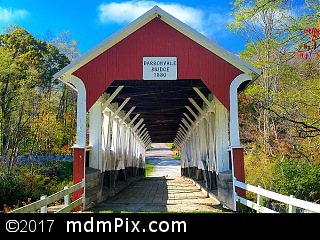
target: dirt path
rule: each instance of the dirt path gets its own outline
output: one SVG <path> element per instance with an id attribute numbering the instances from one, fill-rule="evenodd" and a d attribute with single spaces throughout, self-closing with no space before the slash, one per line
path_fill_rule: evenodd
<path id="1" fill-rule="evenodd" d="M 173 157 L 174 154 L 170 148 L 164 143 L 153 143 L 152 145 L 152 149 L 147 150 L 146 155 L 146 162 L 153 164 L 155 167 L 153 174 L 152 172 L 150 177 L 159 177 L 163 176 L 168 177 L 180 177 L 181 175 L 181 164 L 180 160 L 175 160 Z"/>

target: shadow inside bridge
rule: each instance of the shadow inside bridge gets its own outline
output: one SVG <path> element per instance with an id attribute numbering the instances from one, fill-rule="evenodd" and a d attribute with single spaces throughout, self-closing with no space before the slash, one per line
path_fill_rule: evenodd
<path id="1" fill-rule="evenodd" d="M 205 192 L 203 188 L 199 188 L 192 179 L 181 176 L 181 161 L 174 159 L 172 150 L 164 144 L 153 144 L 153 148 L 147 150 L 146 155 L 146 161 L 154 166 L 154 170 L 149 177 L 145 177 L 137 181 L 134 181 L 129 185 L 111 197 L 93 207 L 90 211 L 95 212 L 117 213 L 122 212 L 128 212 L 132 213 L 143 212 L 159 213 L 164 212 L 190 212 L 194 213 L 201 212 L 229 212 L 220 203 L 216 198 L 211 197 L 212 195 Z"/>
<path id="2" fill-rule="evenodd" d="M 94 212 L 117 213 L 125 213 L 129 212 L 132 213 L 145 212 L 154 213 L 169 212 L 173 213 L 184 212 L 196 213 L 207 212 L 229 212 L 217 201 L 209 197 L 190 181 L 182 177 L 169 178 L 167 177 L 147 177 L 135 182 L 134 182 L 129 186 L 110 198 L 99 204 L 89 211 Z"/>

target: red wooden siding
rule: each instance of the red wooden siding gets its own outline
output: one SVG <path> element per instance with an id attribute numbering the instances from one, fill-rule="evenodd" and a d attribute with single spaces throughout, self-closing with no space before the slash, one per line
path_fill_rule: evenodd
<path id="1" fill-rule="evenodd" d="M 242 73 L 241 71 L 192 40 L 161 20 L 155 18 L 145 25 L 124 39 L 77 70 L 73 74 L 81 79 L 85 83 L 87 98 L 87 111 L 110 85 L 115 80 L 142 80 L 142 61 L 143 57 L 154 56 L 173 56 L 177 57 L 178 65 L 178 79 L 201 79 L 210 90 L 222 103 L 229 110 L 229 88 L 230 84 L 235 77 Z"/>
<path id="2" fill-rule="evenodd" d="M 84 171 L 85 155 L 85 149 L 81 148 L 74 148 L 74 152 L 73 171 L 73 183 L 76 184 L 82 181 L 83 178 L 84 180 L 84 175 L 85 169 Z M 73 199 L 76 200 L 82 197 L 82 196 L 84 192 L 83 188 L 73 192 Z M 82 206 L 80 205 L 75 208 L 75 211 L 80 211 Z"/>
<path id="3" fill-rule="evenodd" d="M 234 176 L 238 181 L 245 182 L 244 162 L 244 153 L 243 148 L 232 148 L 233 158 Z M 245 198 L 246 194 L 245 190 L 240 188 L 236 187 L 235 191 L 236 191 L 238 195 Z"/>

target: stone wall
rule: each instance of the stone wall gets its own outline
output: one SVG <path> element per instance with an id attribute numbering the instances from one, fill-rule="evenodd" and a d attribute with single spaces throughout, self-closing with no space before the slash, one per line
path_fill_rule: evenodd
<path id="1" fill-rule="evenodd" d="M 229 171 L 221 172 L 219 173 L 217 177 L 218 185 L 218 197 L 220 202 L 228 208 L 232 210 L 234 209 L 233 194 L 233 189 L 232 172 L 230 169 Z"/>

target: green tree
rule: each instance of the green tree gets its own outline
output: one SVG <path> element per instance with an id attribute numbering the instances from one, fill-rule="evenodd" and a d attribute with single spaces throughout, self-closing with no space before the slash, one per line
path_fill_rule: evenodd
<path id="1" fill-rule="evenodd" d="M 59 103 L 57 115 L 57 120 L 62 124 L 63 130 L 61 142 L 60 141 L 59 146 L 63 153 L 67 154 L 71 154 L 71 147 L 74 143 L 76 132 L 75 133 L 76 125 L 76 109 L 77 93 L 64 84 L 61 84 L 59 91 Z M 54 37 L 50 35 L 46 38 L 46 42 L 52 44 L 58 48 L 61 53 L 68 57 L 69 60 L 72 61 L 76 60 L 81 54 L 78 48 L 78 42 L 72 39 L 70 31 L 66 31 Z"/>
<path id="2" fill-rule="evenodd" d="M 253 63 L 257 68 L 261 69 L 262 75 L 255 83 L 259 86 L 254 88 L 256 96 L 260 101 L 259 104 L 253 105 L 259 116 L 257 119 L 259 121 L 258 128 L 261 133 L 261 138 L 264 148 L 264 152 L 268 155 L 272 155 L 272 140 L 274 131 L 273 126 L 273 120 L 267 108 L 273 104 L 274 96 L 279 92 L 279 73 L 281 64 L 293 57 L 293 54 L 289 54 L 289 50 L 292 46 L 294 38 L 289 33 L 293 30 L 287 25 L 293 18 L 292 10 L 288 1 L 252 0 L 238 0 L 233 3 L 233 14 L 235 18 L 234 22 L 228 25 L 229 29 L 243 37 L 247 43 L 247 49 L 239 54 L 245 60 Z"/>
<path id="3" fill-rule="evenodd" d="M 80 57 L 81 54 L 78 48 L 78 42 L 70 37 L 72 36 L 70 31 L 66 31 L 62 33 L 57 35 L 55 38 L 49 37 L 46 41 L 46 42 L 51 44 L 58 48 L 60 53 L 66 56 L 67 56 L 70 61 L 73 61 Z"/>
<path id="4" fill-rule="evenodd" d="M 63 129 L 62 141 L 60 143 L 60 147 L 65 154 L 71 154 L 71 147 L 74 143 L 76 132 L 76 118 L 77 120 L 76 111 L 77 93 L 71 89 L 67 86 L 63 84 L 60 90 L 61 94 L 59 104 L 57 116 L 57 120 L 61 122 Z M 67 56 L 70 61 L 75 61 L 81 54 L 78 48 L 78 42 L 72 39 L 69 30 L 60 34 L 50 42 L 59 49 L 60 52 Z"/>
<path id="5" fill-rule="evenodd" d="M 319 92 L 320 88 L 319 81 L 319 58 L 311 64 L 296 56 L 298 45 L 313 43 L 303 30 L 314 27 L 319 18 L 319 1 L 306 1 L 301 8 L 298 16 L 291 1 L 281 1 L 261 0 L 251 1 L 241 0 L 233 2 L 235 21 L 229 25 L 230 29 L 244 38 L 247 42 L 247 49 L 238 55 L 244 59 L 261 69 L 263 74 L 259 79 L 240 94 L 239 114 L 240 126 L 240 136 L 246 147 L 246 159 L 245 163 L 246 179 L 250 184 L 261 185 L 269 190 L 280 191 L 284 194 L 291 193 L 284 183 L 280 189 L 277 184 L 285 180 L 289 182 L 292 175 L 285 174 L 284 171 L 279 171 L 282 162 L 292 158 L 303 164 L 308 164 L 312 167 L 317 167 L 319 160 L 320 145 L 319 138 Z M 307 195 L 318 188 L 314 180 L 307 188 L 310 193 L 301 193 Z M 305 180 L 309 177 L 313 179 L 312 176 L 305 176 Z M 308 170 L 303 172 L 308 174 Z"/>
<path id="6" fill-rule="evenodd" d="M 25 139 L 29 137 L 30 123 L 36 119 L 39 113 L 39 108 L 44 107 L 43 103 L 45 100 L 50 104 L 52 92 L 58 84 L 57 82 L 52 82 L 52 75 L 71 62 L 68 58 L 59 52 L 59 49 L 41 40 L 35 38 L 23 28 L 15 25 L 6 28 L 4 34 L 0 35 L 0 50 L 3 60 L 0 64 L 0 94 L 1 99 L 0 103 L 1 111 L 1 164 L 7 164 L 9 173 L 15 163 L 18 152 L 24 154 L 31 150 L 26 148 L 26 145 L 22 145 L 23 142 L 30 142 L 30 139 Z M 46 141 L 51 141 L 48 137 Z"/>
<path id="7" fill-rule="evenodd" d="M 319 183 L 320 171 L 320 164 L 315 165 L 309 164 L 305 162 L 302 162 L 296 159 L 286 159 L 278 164 L 275 168 L 275 172 L 281 172 L 283 176 L 276 181 L 276 187 L 275 191 L 280 192 L 286 195 L 292 195 L 297 198 L 307 201 L 318 203 L 320 202 L 320 187 Z"/>

